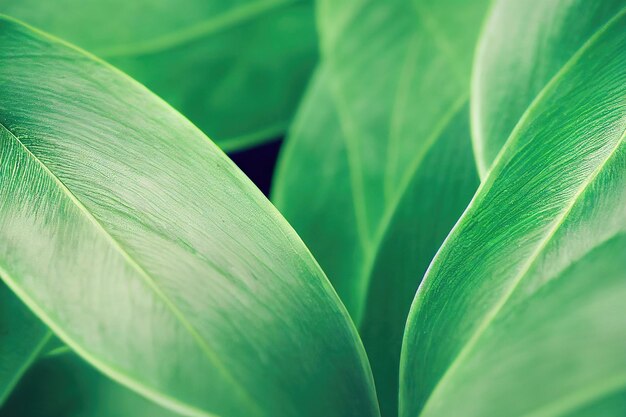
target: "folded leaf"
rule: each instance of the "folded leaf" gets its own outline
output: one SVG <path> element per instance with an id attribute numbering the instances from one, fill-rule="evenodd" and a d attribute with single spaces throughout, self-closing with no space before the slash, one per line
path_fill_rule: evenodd
<path id="1" fill-rule="evenodd" d="M 51 333 L 22 303 L 4 284 L 0 282 L 0 408 L 28 368 L 38 357 L 51 337 Z"/>
<path id="2" fill-rule="evenodd" d="M 179 413 L 197 416 L 376 416 L 377 410 L 369 367 L 352 322 L 313 258 L 288 224 L 234 164 L 193 125 L 136 82 L 97 59 L 40 32 L 3 17 L 0 23 L 0 137 L 0 275 L 14 292 L 72 349 L 111 378 Z"/>
<path id="3" fill-rule="evenodd" d="M 486 30 L 481 39 L 475 64 L 472 85 L 472 131 L 479 173 L 483 178 L 518 121 L 526 109 L 546 85 L 597 30 L 626 5 L 625 0 L 605 0 L 599 1 L 577 0 L 497 0 L 494 5 Z"/>
<path id="4" fill-rule="evenodd" d="M 25 376 L 13 395 L 1 411 L 3 417 L 28 417 L 32 416 L 43 417 L 175 417 L 180 415 L 159 406 L 107 378 L 73 354 L 68 354 L 39 361 Z"/>
<path id="5" fill-rule="evenodd" d="M 225 150 L 233 150 L 281 135 L 287 126 L 316 60 L 317 49 L 312 2 L 307 0 L 132 0 L 87 1 L 83 0 L 0 0 L 0 12 L 13 16 L 80 46 L 122 69 L 161 96 L 208 134 Z"/>
<path id="6" fill-rule="evenodd" d="M 478 184 L 469 135 L 467 102 L 473 45 L 480 28 L 487 1 L 465 2 L 450 0 L 435 3 L 387 1 L 372 2 L 354 0 L 349 2 L 321 1 L 319 18 L 324 60 L 298 114 L 280 161 L 273 192 L 273 201 L 309 245 L 359 326 L 373 369 L 384 416 L 397 415 L 398 364 L 405 320 L 417 286 L 435 252 L 469 201 Z"/>
<path id="7" fill-rule="evenodd" d="M 403 345 L 400 400 L 401 416 L 564 416 L 626 389 L 626 233 L 626 12 L 621 11 L 593 35 L 525 113 L 475 197 L 433 261 L 413 303 Z"/>

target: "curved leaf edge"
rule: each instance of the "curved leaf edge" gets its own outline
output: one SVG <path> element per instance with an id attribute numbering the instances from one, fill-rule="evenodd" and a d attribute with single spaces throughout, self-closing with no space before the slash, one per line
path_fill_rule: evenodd
<path id="1" fill-rule="evenodd" d="M 385 241 L 389 236 L 394 219 L 398 215 L 398 211 L 404 200 L 413 180 L 419 172 L 423 162 L 427 157 L 435 145 L 441 138 L 443 134 L 454 118 L 464 107 L 468 100 L 468 94 L 463 94 L 457 100 L 447 113 L 443 115 L 433 132 L 426 139 L 424 148 L 412 161 L 408 168 L 406 173 L 403 178 L 389 205 L 385 210 L 370 244 L 366 249 L 366 257 L 361 279 L 362 278 L 364 288 L 363 301 L 356 323 L 360 326 L 371 290 L 374 268 L 379 257 L 382 246 Z"/>
<path id="2" fill-rule="evenodd" d="M 400 381 L 405 380 L 404 373 L 407 368 L 408 354 L 406 348 L 410 332 L 417 331 L 416 326 L 412 326 L 412 318 L 420 308 L 429 279 L 430 271 L 436 263 L 443 248 L 450 244 L 450 240 L 456 235 L 456 231 L 464 224 L 468 222 L 467 215 L 482 199 L 482 195 L 485 189 L 489 189 L 498 175 L 501 168 L 500 163 L 509 148 L 513 148 L 520 139 L 520 132 L 526 123 L 537 111 L 538 105 L 560 80 L 562 76 L 568 72 L 603 33 L 610 28 L 612 24 L 626 15 L 626 8 L 623 8 L 595 32 L 572 56 L 533 100 L 521 117 L 483 179 L 474 196 L 450 232 L 433 258 L 419 286 L 410 309 L 404 332 L 400 363 Z M 464 345 L 435 384 L 422 408 L 422 412 L 427 408 L 428 402 L 437 388 L 447 376 L 459 365 L 506 303 L 513 292 L 532 264 L 534 259 L 542 250 L 572 209 L 574 204 L 570 204 L 560 215 L 560 219 L 553 225 L 536 250 L 532 254 L 520 273 L 516 275 L 513 285 L 504 293 L 502 298 L 487 314 L 471 337 Z M 601 171 L 606 161 L 595 169 L 575 194 L 572 201 L 576 202 L 579 196 L 584 193 L 587 187 Z M 625 130 L 614 147 L 605 160 L 609 160 L 619 149 L 621 144 L 626 138 Z M 401 389 L 399 396 L 399 405 L 402 410 L 402 401 L 404 396 Z"/>
<path id="3" fill-rule="evenodd" d="M 475 50 L 474 61 L 470 84 L 470 124 L 472 143 L 477 167 L 482 183 L 486 182 L 507 148 L 511 147 L 512 138 L 517 136 L 520 128 L 533 113 L 533 109 L 541 102 L 543 98 L 553 87 L 569 70 L 604 31 L 616 20 L 626 12 L 626 7 L 622 9 L 606 22 L 574 52 L 564 64 L 550 79 L 533 99 L 528 106 L 518 121 L 492 163 L 489 167 L 484 158 L 482 135 L 479 128 L 480 124 L 480 106 L 477 100 L 479 90 L 480 56 L 488 51 L 484 51 L 483 39 L 495 8 L 496 1 L 492 1 L 488 17 L 484 21 L 478 44 Z"/>
<path id="4" fill-rule="evenodd" d="M 11 395 L 13 391 L 30 368 L 41 356 L 44 352 L 49 342 L 52 338 L 53 334 L 49 329 L 41 339 L 33 348 L 30 355 L 17 371 L 12 379 L 6 387 L 4 391 L 0 393 L 0 411 L 6 401 Z"/>
<path id="5" fill-rule="evenodd" d="M 30 296 L 18 286 L 5 269 L 0 264 L 0 274 L 4 282 L 23 303 L 55 334 L 73 351 L 83 358 L 95 368 L 108 377 L 112 379 L 160 405 L 179 413 L 192 417 L 221 417 L 187 405 L 173 398 L 166 396 L 139 383 L 111 365 L 99 360 L 96 356 L 91 354 L 85 350 L 68 335 L 44 310 L 40 308 Z"/>
<path id="6" fill-rule="evenodd" d="M 284 225 L 287 232 L 286 237 L 300 242 L 304 255 L 309 257 L 321 273 L 323 277 L 322 286 L 329 296 L 334 299 L 340 312 L 347 324 L 353 337 L 364 375 L 368 376 L 368 385 L 370 389 L 370 395 L 374 402 L 376 411 L 380 414 L 376 391 L 369 361 L 357 329 L 348 312 L 335 290 L 318 263 L 300 237 L 274 205 L 268 201 L 253 183 L 232 161 L 220 147 L 216 144 L 190 120 L 145 86 L 122 71 L 95 55 L 79 47 L 64 40 L 30 25 L 16 18 L 0 13 L 0 24 L 4 21 L 11 22 L 23 27 L 41 37 L 75 51 L 122 77 L 139 88 L 149 91 L 153 99 L 162 103 L 196 129 L 207 144 L 213 148 L 230 167 L 238 172 L 241 177 L 245 179 L 246 185 L 256 203 L 274 217 L 275 221 Z M 222 417 L 193 407 L 149 388 L 137 382 L 119 370 L 94 356 L 85 350 L 68 335 L 43 309 L 39 308 L 35 302 L 26 292 L 21 290 L 5 269 L 0 264 L 0 277 L 16 296 L 68 347 L 105 375 L 110 378 L 158 404 L 178 413 L 194 417 Z"/>

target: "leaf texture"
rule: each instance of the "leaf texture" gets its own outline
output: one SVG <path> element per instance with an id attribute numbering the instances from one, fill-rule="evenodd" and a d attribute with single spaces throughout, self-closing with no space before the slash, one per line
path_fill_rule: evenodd
<path id="1" fill-rule="evenodd" d="M 626 391 L 626 309 L 626 234 L 626 13 L 622 10 L 593 35 L 525 113 L 472 202 L 434 259 L 413 303 L 403 345 L 400 402 L 402 416 L 562 416 L 609 404 L 620 391 Z"/>
<path id="2" fill-rule="evenodd" d="M 472 134 L 480 176 L 484 178 L 489 168 L 525 110 L 547 85 L 598 29 L 607 23 L 618 11 L 626 6 L 625 0 L 588 1 L 584 0 L 530 0 L 526 1 L 500 0 L 495 3 L 477 52 L 472 83 Z"/>
<path id="3" fill-rule="evenodd" d="M 447 0 L 438 3 L 389 1 L 371 2 L 354 0 L 347 2 L 321 1 L 318 17 L 322 47 L 322 62 L 296 118 L 280 160 L 273 191 L 273 201 L 307 243 L 326 272 L 359 327 L 374 372 L 383 416 L 397 415 L 398 364 L 404 325 L 412 298 L 429 262 L 478 186 L 469 135 L 467 102 L 473 48 L 487 5 L 487 1 L 465 2 Z"/>
<path id="4" fill-rule="evenodd" d="M 15 17 L 80 46 L 113 64 L 144 84 L 189 118 L 227 151 L 239 149 L 284 134 L 317 58 L 317 46 L 312 2 L 307 0 L 145 0 L 137 1 L 115 0 L 64 0 L 52 2 L 44 0 L 0 0 L 0 12 Z"/>
<path id="5" fill-rule="evenodd" d="M 378 414 L 369 367 L 355 329 L 324 275 L 299 238 L 254 185 L 198 129 L 139 84 L 99 60 L 56 39 L 4 17 L 0 21 L 0 157 L 0 274 L 11 289 L 71 348 L 109 377 L 177 412 L 195 416 L 374 416 Z"/>

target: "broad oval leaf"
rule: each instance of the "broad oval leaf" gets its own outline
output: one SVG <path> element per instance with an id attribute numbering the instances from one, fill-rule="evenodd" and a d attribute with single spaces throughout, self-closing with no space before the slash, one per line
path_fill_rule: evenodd
<path id="1" fill-rule="evenodd" d="M 197 128 L 136 82 L 86 53 L 5 17 L 0 20 L 0 157 L 0 274 L 16 294 L 76 352 L 111 378 L 177 412 L 197 416 L 374 416 L 378 414 L 369 367 L 353 324 L 314 259 L 291 228 L 249 180 Z"/>
<path id="2" fill-rule="evenodd" d="M 403 328 L 412 298 L 430 260 L 478 186 L 469 135 L 467 102 L 472 51 L 487 1 L 463 2 L 449 0 L 438 2 L 354 1 L 321 1 L 319 19 L 324 61 L 318 71 L 291 130 L 280 160 L 272 199 L 312 249 L 357 323 L 371 362 L 384 416 L 397 415 L 398 367 Z"/>
<path id="3" fill-rule="evenodd" d="M 495 2 L 489 21 L 478 48 L 472 83 L 472 134 L 480 176 L 484 178 L 489 168 L 525 110 L 548 83 L 599 28 L 603 26 L 618 11 L 626 6 L 625 0 L 602 0 L 598 1 L 578 0 L 500 0 Z"/>
<path id="4" fill-rule="evenodd" d="M 525 114 L 466 211 L 438 253 L 422 283 L 412 307 L 403 344 L 400 402 L 402 416 L 560 416 L 575 412 L 626 388 L 626 262 L 626 33 L 626 12 L 622 11 L 596 32 Z"/>
<path id="5" fill-rule="evenodd" d="M 23 375 L 44 350 L 52 335 L 48 329 L 23 304 L 4 284 L 0 282 L 0 408 L 9 396 Z"/>
<path id="6" fill-rule="evenodd" d="M 86 0 L 0 0 L 0 12 L 13 16 L 80 46 L 120 68 L 151 89 L 190 119 L 226 150 L 238 149 L 282 134 L 289 123 L 317 57 L 317 44 L 312 0 Z"/>

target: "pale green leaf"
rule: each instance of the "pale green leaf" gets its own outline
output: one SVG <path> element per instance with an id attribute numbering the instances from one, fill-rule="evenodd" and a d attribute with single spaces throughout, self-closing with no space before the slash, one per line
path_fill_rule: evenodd
<path id="1" fill-rule="evenodd" d="M 272 199 L 309 246 L 330 278 L 359 327 L 374 373 L 383 415 L 394 416 L 397 412 L 398 367 L 403 329 L 411 301 L 430 260 L 469 201 L 478 184 L 469 135 L 467 102 L 473 48 L 488 1 L 471 2 L 450 0 L 437 2 L 359 1 L 329 1 L 320 2 L 319 26 L 323 49 L 323 62 L 298 114 L 280 161 Z"/>
<path id="2" fill-rule="evenodd" d="M 600 27 L 626 5 L 625 0 L 500 0 L 495 3 L 477 52 L 472 84 L 472 127 L 473 139 L 480 176 L 484 178 L 489 168 L 525 110 L 547 84 Z"/>
<path id="3" fill-rule="evenodd" d="M 438 253 L 420 287 L 411 310 L 403 346 L 400 400 L 402 417 L 469 416 L 563 416 L 584 409 L 610 405 L 612 396 L 626 389 L 626 199 L 626 14 L 623 10 L 597 31 L 526 111 L 470 205 Z"/>
<path id="4" fill-rule="evenodd" d="M 369 368 L 354 326 L 324 275 L 296 234 L 265 198 L 222 152 L 188 121 L 139 84 L 90 55 L 5 17 L 0 20 L 0 171 L 0 275 L 14 292 L 69 346 L 106 375 L 168 408 L 192 416 L 376 416 L 378 412 Z"/>
<path id="5" fill-rule="evenodd" d="M 193 121 L 225 150 L 233 150 L 282 135 L 289 123 L 317 57 L 317 43 L 314 25 L 313 3 L 307 0 L 56 0 L 0 0 L 0 12 L 13 16 L 76 44 L 113 64 L 140 81 Z"/>

